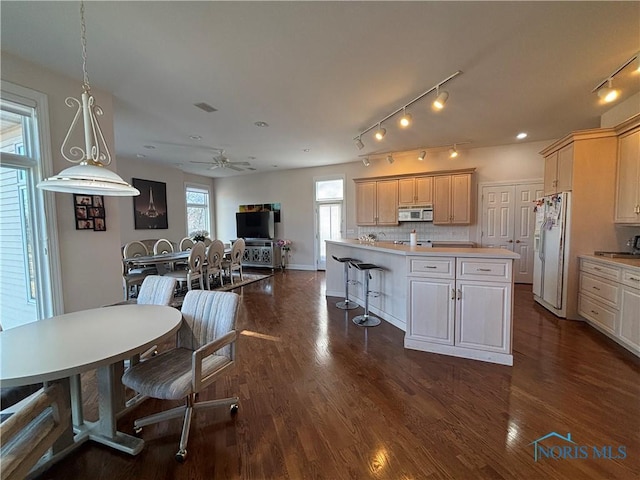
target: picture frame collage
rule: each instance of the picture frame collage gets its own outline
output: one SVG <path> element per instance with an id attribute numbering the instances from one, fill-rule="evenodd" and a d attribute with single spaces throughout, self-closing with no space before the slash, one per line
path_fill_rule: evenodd
<path id="1" fill-rule="evenodd" d="M 73 194 L 73 198 L 75 214 L 75 222 L 76 230 L 106 231 L 105 213 L 104 200 L 103 196 L 99 195 Z"/>

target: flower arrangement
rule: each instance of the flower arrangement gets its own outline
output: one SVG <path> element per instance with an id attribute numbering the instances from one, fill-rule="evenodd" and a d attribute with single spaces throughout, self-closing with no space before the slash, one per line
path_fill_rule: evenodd
<path id="1" fill-rule="evenodd" d="M 281 248 L 285 251 L 289 251 L 291 248 L 292 243 L 290 240 L 284 239 L 278 239 L 275 245 Z"/>
<path id="2" fill-rule="evenodd" d="M 194 241 L 194 242 L 203 241 L 208 237 L 209 234 L 210 233 L 204 230 L 199 230 L 191 233 L 190 235 Z"/>

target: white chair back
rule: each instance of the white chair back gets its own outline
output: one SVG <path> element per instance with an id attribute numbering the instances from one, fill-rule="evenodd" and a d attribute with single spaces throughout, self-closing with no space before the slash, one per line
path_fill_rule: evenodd
<path id="1" fill-rule="evenodd" d="M 132 258 L 142 256 L 147 256 L 149 253 L 146 247 L 142 242 L 138 241 L 133 241 L 126 243 L 123 249 L 123 258 Z"/>
<path id="2" fill-rule="evenodd" d="M 192 249 L 195 243 L 190 237 L 185 237 L 180 241 L 179 246 L 180 251 L 187 251 Z"/>
<path id="3" fill-rule="evenodd" d="M 169 240 L 165 239 L 159 239 L 154 245 L 153 250 L 155 255 L 167 253 L 173 253 L 174 249 L 173 245 Z"/>
<path id="4" fill-rule="evenodd" d="M 206 250 L 205 246 L 203 242 L 196 242 L 190 252 L 188 260 L 188 267 L 191 273 L 202 272 L 205 260 L 205 256 Z"/>
<path id="5" fill-rule="evenodd" d="M 167 276 L 149 275 L 143 280 L 137 299 L 137 304 L 152 305 L 170 305 L 172 301 L 175 292 L 177 280 L 174 278 Z"/>

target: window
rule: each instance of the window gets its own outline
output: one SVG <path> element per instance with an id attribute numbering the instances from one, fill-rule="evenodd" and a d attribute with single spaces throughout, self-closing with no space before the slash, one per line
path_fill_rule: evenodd
<path id="1" fill-rule="evenodd" d="M 326 266 L 326 240 L 338 239 L 342 237 L 343 224 L 344 178 L 325 178 L 323 179 L 315 179 L 315 200 L 316 224 L 315 228 L 316 246 L 316 261 L 317 269 L 324 270 Z"/>
<path id="2" fill-rule="evenodd" d="M 204 186 L 190 185 L 186 185 L 186 204 L 187 234 L 190 235 L 194 232 L 203 230 L 211 234 L 211 224 L 210 220 L 211 216 L 210 209 L 210 195 L 208 187 Z"/>

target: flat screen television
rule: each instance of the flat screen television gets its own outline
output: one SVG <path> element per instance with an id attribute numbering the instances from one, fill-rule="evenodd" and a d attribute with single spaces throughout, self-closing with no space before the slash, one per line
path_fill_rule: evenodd
<path id="1" fill-rule="evenodd" d="M 240 212 L 236 213 L 237 238 L 254 239 L 274 239 L 274 212 L 270 211 L 261 211 L 259 212 Z"/>

